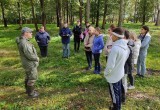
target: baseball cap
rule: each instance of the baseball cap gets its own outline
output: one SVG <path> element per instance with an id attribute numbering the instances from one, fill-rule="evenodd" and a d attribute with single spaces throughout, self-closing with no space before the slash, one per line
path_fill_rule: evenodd
<path id="1" fill-rule="evenodd" d="M 30 32 L 34 31 L 33 30 L 27 27 L 23 27 L 21 31 L 21 33 Z"/>

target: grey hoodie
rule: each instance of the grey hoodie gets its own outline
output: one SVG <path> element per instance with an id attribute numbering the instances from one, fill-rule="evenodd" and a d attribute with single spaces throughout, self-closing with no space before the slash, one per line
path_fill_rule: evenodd
<path id="1" fill-rule="evenodd" d="M 127 59 L 129 55 L 130 50 L 129 49 L 127 45 L 128 41 L 124 39 L 119 39 L 121 40 L 117 40 L 114 44 L 109 55 L 108 60 L 105 71 L 104 72 L 104 77 L 106 78 L 107 82 L 111 83 L 115 83 L 121 80 L 124 75 L 124 66 Z"/>

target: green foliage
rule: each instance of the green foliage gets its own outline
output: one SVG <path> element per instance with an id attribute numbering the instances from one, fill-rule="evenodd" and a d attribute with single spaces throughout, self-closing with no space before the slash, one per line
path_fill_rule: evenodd
<path id="1" fill-rule="evenodd" d="M 40 93 L 40 97 L 36 99 L 32 99 L 28 98 L 24 91 L 24 79 L 25 75 L 22 67 L 17 48 L 15 41 L 15 38 L 20 35 L 20 32 L 16 30 L 19 25 L 10 25 L 6 28 L 0 27 L 0 66 L 0 110 L 45 110 L 95 110 L 106 110 L 110 104 L 111 100 L 109 95 L 107 83 L 103 76 L 103 72 L 99 75 L 93 74 L 93 69 L 87 72 L 83 70 L 87 65 L 85 55 L 83 49 L 83 44 L 81 45 L 81 49 L 79 53 L 74 53 L 73 48 L 73 38 L 71 41 L 71 57 L 68 59 L 62 59 L 62 46 L 61 41 L 59 36 L 58 38 L 58 29 L 55 24 L 53 25 L 48 24 L 47 29 L 51 36 L 51 41 L 49 45 L 49 56 L 46 58 L 40 58 L 40 64 L 38 68 L 39 74 L 39 78 L 36 84 L 37 88 Z M 151 24 L 146 24 L 150 27 L 152 39 L 148 53 L 147 60 L 147 68 L 150 69 L 148 77 L 143 79 L 135 77 L 135 83 L 136 89 L 128 91 L 127 101 L 125 105 L 123 105 L 123 110 L 150 110 L 154 109 L 156 110 L 160 109 L 160 89 L 159 85 L 160 79 L 159 71 L 160 59 L 159 51 L 160 53 L 159 45 L 160 47 L 158 32 L 160 27 L 156 27 Z M 124 27 L 130 30 L 135 31 L 138 35 L 141 25 L 139 24 L 132 24 L 124 24 Z M 102 69 L 104 69 L 106 65 L 105 56 L 102 53 L 101 57 L 101 61 Z M 34 39 L 34 38 L 30 41 L 35 45 L 39 56 L 40 54 L 39 49 Z M 34 29 L 34 25 L 23 25 L 30 27 Z M 105 34 L 108 31 L 104 30 Z M 106 25 L 109 26 L 109 24 Z"/>

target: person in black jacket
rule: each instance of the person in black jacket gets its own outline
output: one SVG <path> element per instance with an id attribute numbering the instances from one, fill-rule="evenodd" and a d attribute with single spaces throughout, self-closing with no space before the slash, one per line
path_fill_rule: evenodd
<path id="1" fill-rule="evenodd" d="M 73 29 L 74 37 L 74 51 L 77 52 L 79 51 L 80 45 L 80 39 L 81 41 L 80 37 L 82 28 L 81 29 L 80 21 L 78 19 L 77 24 Z"/>

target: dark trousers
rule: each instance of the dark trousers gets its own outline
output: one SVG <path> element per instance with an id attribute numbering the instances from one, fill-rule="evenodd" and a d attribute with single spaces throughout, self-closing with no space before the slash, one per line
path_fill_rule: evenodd
<path id="1" fill-rule="evenodd" d="M 131 86 L 134 86 L 134 78 L 132 74 L 128 74 L 129 81 Z"/>
<path id="2" fill-rule="evenodd" d="M 41 54 L 42 57 L 46 57 L 48 52 L 48 46 L 39 46 Z"/>
<path id="3" fill-rule="evenodd" d="M 75 40 L 74 43 L 74 51 L 77 52 L 79 51 L 80 45 L 80 40 Z"/>
<path id="4" fill-rule="evenodd" d="M 86 56 L 87 60 L 88 66 L 89 67 L 91 68 L 92 64 L 92 51 L 85 51 Z"/>
<path id="5" fill-rule="evenodd" d="M 122 84 L 120 83 L 122 83 L 121 80 L 115 83 L 109 83 L 109 89 L 112 100 L 113 106 L 113 110 L 121 110 L 121 99 L 122 101 L 121 96 L 121 88 Z"/>
<path id="6" fill-rule="evenodd" d="M 95 71 L 100 72 L 100 62 L 99 61 L 100 57 L 100 53 L 95 53 L 97 54 L 92 54 L 94 55 L 95 65 Z"/>

